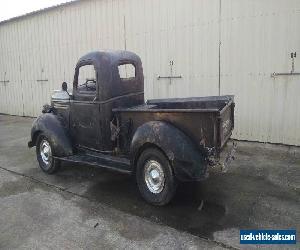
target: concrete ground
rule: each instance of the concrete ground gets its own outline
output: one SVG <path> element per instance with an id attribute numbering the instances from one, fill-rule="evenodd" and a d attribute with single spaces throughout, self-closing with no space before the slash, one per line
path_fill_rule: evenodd
<path id="1" fill-rule="evenodd" d="M 52 248 L 56 249 L 105 248 L 150 249 L 154 248 L 173 249 L 230 248 L 256 248 L 255 244 L 245 246 L 239 245 L 239 229 L 296 229 L 299 237 L 300 227 L 300 149 L 295 147 L 279 146 L 255 143 L 238 142 L 238 148 L 236 159 L 227 173 L 223 174 L 217 169 L 212 169 L 210 178 L 201 183 L 187 184 L 181 185 L 173 202 L 165 207 L 153 207 L 142 200 L 133 179 L 129 176 L 87 166 L 71 165 L 64 165 L 56 175 L 46 175 L 39 169 L 35 156 L 35 150 L 27 147 L 32 119 L 0 115 L 0 249 Z M 277 248 L 299 248 L 299 244 L 295 246 L 281 246 Z M 266 248 L 271 246 L 258 246 Z"/>

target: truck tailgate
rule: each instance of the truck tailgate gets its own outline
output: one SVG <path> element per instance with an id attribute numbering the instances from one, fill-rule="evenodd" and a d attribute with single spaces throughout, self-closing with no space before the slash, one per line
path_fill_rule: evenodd
<path id="1" fill-rule="evenodd" d="M 218 145 L 221 150 L 230 137 L 234 128 L 234 107 L 235 105 L 233 101 L 231 101 L 222 109 L 218 118 L 218 128 L 219 126 L 218 133 L 219 133 L 218 138 L 219 140 Z"/>

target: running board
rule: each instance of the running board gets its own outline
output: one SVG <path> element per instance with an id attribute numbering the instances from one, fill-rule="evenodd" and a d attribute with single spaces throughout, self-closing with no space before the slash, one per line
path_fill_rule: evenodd
<path id="1" fill-rule="evenodd" d="M 78 155 L 74 155 L 65 157 L 53 157 L 55 158 L 63 161 L 75 163 L 79 164 L 83 164 L 104 168 L 109 169 L 120 172 L 128 174 L 132 174 L 132 168 L 129 160 L 124 158 L 115 157 L 107 155 L 101 154 L 76 154 Z"/>

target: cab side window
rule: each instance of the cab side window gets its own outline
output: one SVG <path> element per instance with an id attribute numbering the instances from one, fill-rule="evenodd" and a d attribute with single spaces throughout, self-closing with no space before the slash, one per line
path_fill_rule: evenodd
<path id="1" fill-rule="evenodd" d="M 79 68 L 79 71 L 77 85 L 77 90 L 79 93 L 86 94 L 91 94 L 96 93 L 96 73 L 95 69 L 93 65 L 84 65 Z"/>

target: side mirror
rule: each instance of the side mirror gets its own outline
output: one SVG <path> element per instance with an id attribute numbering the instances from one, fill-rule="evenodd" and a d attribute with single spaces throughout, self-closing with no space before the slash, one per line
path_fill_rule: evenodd
<path id="1" fill-rule="evenodd" d="M 67 84 L 68 83 L 64 82 L 62 84 L 62 90 L 66 92 L 67 92 L 68 88 Z"/>

